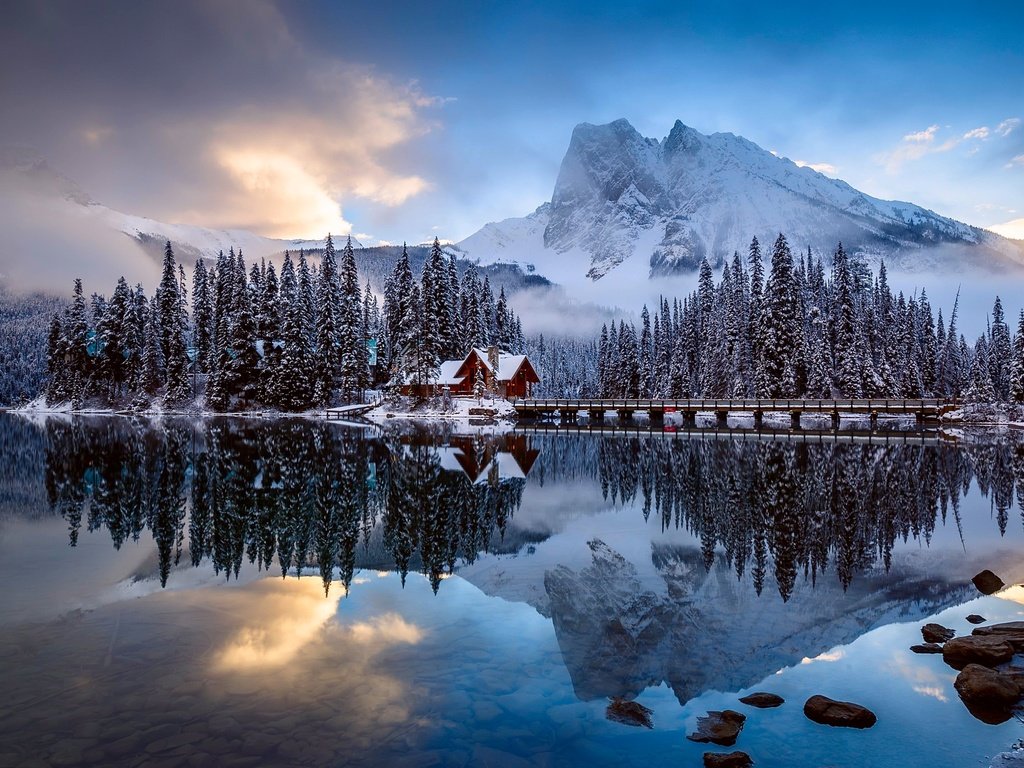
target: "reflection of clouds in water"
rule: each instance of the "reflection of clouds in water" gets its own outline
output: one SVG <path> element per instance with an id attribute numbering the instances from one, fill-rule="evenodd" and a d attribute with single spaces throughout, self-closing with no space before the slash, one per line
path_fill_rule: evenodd
<path id="1" fill-rule="evenodd" d="M 927 666 L 918 659 L 909 658 L 903 654 L 907 653 L 900 648 L 885 666 L 894 676 L 910 683 L 911 690 L 921 695 L 934 698 L 941 702 L 949 702 L 948 693 L 956 676 L 952 673 L 942 674 Z"/>
<path id="2" fill-rule="evenodd" d="M 416 625 L 409 622 L 396 613 L 390 613 L 375 617 L 367 622 L 354 623 L 349 629 L 350 638 L 356 642 L 372 646 L 379 650 L 390 645 L 399 644 L 418 644 L 424 636 L 424 631 Z"/>
<path id="3" fill-rule="evenodd" d="M 375 654 L 393 645 L 419 643 L 424 636 L 423 630 L 396 613 L 387 613 L 345 626 L 328 624 L 337 614 L 342 596 L 324 597 L 320 583 L 311 579 L 263 579 L 242 589 L 233 590 L 232 612 L 244 616 L 245 625 L 236 631 L 216 655 L 214 667 L 219 672 L 245 672 L 277 668 L 295 661 L 297 656 L 324 635 L 324 630 L 345 635 L 342 641 L 349 651 L 354 651 L 356 645 L 364 653 Z"/>
<path id="4" fill-rule="evenodd" d="M 1013 585 L 992 596 L 1002 599 L 1024 605 L 1024 585 Z"/>
<path id="5" fill-rule="evenodd" d="M 820 654 L 815 657 L 805 657 L 799 662 L 803 665 L 806 665 L 818 662 L 835 662 L 845 658 L 846 652 L 841 649 L 836 649 Z"/>
<path id="6" fill-rule="evenodd" d="M 336 613 L 341 596 L 323 597 L 321 584 L 312 580 L 290 579 L 263 579 L 243 589 L 235 591 L 242 604 L 238 608 L 249 623 L 238 631 L 217 656 L 214 666 L 221 671 L 241 671 L 278 667 L 291 662 L 302 649 L 316 638 L 329 619 Z"/>
<path id="7" fill-rule="evenodd" d="M 912 687 L 914 691 L 923 695 L 935 698 L 941 702 L 948 702 L 949 699 L 944 690 L 935 686 L 925 686 L 920 685 Z"/>

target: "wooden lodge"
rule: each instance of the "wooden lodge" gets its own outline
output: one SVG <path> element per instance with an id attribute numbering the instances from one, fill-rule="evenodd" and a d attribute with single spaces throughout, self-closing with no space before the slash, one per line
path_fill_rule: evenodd
<path id="1" fill-rule="evenodd" d="M 515 355 L 492 347 L 488 349 L 474 348 L 461 360 L 449 360 L 442 363 L 435 378 L 424 384 L 418 384 L 408 381 L 401 386 L 401 394 L 427 396 L 442 394 L 446 388 L 452 396 L 473 396 L 479 379 L 484 392 L 504 398 L 526 398 L 532 396 L 532 385 L 540 382 L 539 376 L 526 355 Z"/>

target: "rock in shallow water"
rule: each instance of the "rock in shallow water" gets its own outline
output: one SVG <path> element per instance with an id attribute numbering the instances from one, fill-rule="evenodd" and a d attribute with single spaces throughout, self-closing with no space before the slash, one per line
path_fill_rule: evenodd
<path id="1" fill-rule="evenodd" d="M 703 758 L 703 763 L 706 768 L 748 768 L 753 765 L 751 758 L 745 753 L 741 751 L 736 751 L 729 753 L 704 753 Z"/>
<path id="2" fill-rule="evenodd" d="M 1011 660 L 1014 653 L 1013 647 L 1008 641 L 997 636 L 981 636 L 973 635 L 954 638 L 946 643 L 943 648 L 943 659 L 950 666 L 956 669 L 962 669 L 969 664 L 978 664 L 989 667 L 993 667 Z"/>
<path id="3" fill-rule="evenodd" d="M 990 570 L 984 570 L 972 578 L 972 582 L 979 591 L 986 595 L 990 595 L 1000 590 L 1005 586 L 1003 581 Z"/>
<path id="4" fill-rule="evenodd" d="M 739 699 L 741 703 L 760 708 L 772 708 L 777 707 L 783 704 L 785 700 L 776 694 L 765 692 L 755 692 Z"/>
<path id="5" fill-rule="evenodd" d="M 987 723 L 996 724 L 1010 719 L 1011 709 L 1021 697 L 1021 690 L 1018 684 L 1008 676 L 987 667 L 976 664 L 967 664 L 957 677 L 954 686 L 969 711 L 977 718 Z"/>
<path id="6" fill-rule="evenodd" d="M 986 620 L 984 617 L 977 614 L 971 614 L 966 617 L 967 621 L 972 624 L 980 624 L 985 622 Z"/>
<path id="7" fill-rule="evenodd" d="M 1024 653 L 1024 622 L 1018 621 L 992 625 L 985 627 L 979 627 L 973 630 L 972 635 L 982 637 L 997 637 L 1004 640 L 1012 645 L 1017 652 Z"/>
<path id="8" fill-rule="evenodd" d="M 698 718 L 696 732 L 687 736 L 689 740 L 701 743 L 712 743 L 724 746 L 731 746 L 735 744 L 738 735 L 742 728 L 746 718 L 743 714 L 732 710 L 709 711 L 706 716 Z"/>
<path id="9" fill-rule="evenodd" d="M 955 636 L 955 631 L 936 623 L 930 623 L 923 626 L 921 630 L 923 638 L 926 643 L 943 643 L 949 640 Z"/>
<path id="10" fill-rule="evenodd" d="M 648 728 L 653 728 L 651 716 L 654 711 L 634 701 L 628 701 L 619 697 L 613 697 L 606 710 L 606 718 L 611 721 L 630 726 L 640 726 Z"/>
<path id="11" fill-rule="evenodd" d="M 926 642 L 928 643 L 914 645 L 909 648 L 915 653 L 924 654 L 941 654 L 943 651 L 942 646 L 932 642 Z"/>
<path id="12" fill-rule="evenodd" d="M 875 714 L 865 707 L 851 702 L 837 701 L 821 695 L 816 695 L 809 698 L 804 706 L 804 714 L 813 721 L 818 723 L 837 727 L 868 728 L 872 727 L 877 721 Z"/>

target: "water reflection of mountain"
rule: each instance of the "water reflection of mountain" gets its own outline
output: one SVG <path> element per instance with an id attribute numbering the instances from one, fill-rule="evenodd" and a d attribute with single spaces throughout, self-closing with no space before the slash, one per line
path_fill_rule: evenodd
<path id="1" fill-rule="evenodd" d="M 637 567 L 603 541 L 590 540 L 591 564 L 577 570 L 559 567 L 544 574 L 545 604 L 540 607 L 552 618 L 561 651 L 577 695 L 584 700 L 617 697 L 634 698 L 647 688 L 666 682 L 682 704 L 709 689 L 732 691 L 754 685 L 777 671 L 850 642 L 871 629 L 896 622 L 916 621 L 976 596 L 968 581 L 972 571 L 946 562 L 896 555 L 888 569 L 869 569 L 844 590 L 838 580 L 799 581 L 786 602 L 758 597 L 750 573 L 737 580 L 732 566 L 720 555 L 706 571 L 705 557 L 698 547 L 654 546 L 652 554 L 661 584 L 653 584 L 639 576 Z"/>
<path id="2" fill-rule="evenodd" d="M 165 584 L 173 567 L 211 562 L 217 572 L 236 576 L 244 562 L 284 573 L 309 565 L 319 569 L 326 590 L 338 575 L 347 589 L 358 566 L 426 573 L 436 589 L 443 577 L 487 552 L 517 552 L 542 541 L 547 533 L 509 524 L 529 493 L 534 503 L 544 500 L 550 486 L 599 488 L 608 503 L 633 506 L 660 528 L 687 531 L 699 545 L 685 555 L 688 571 L 707 578 L 731 571 L 733 583 L 750 583 L 756 595 L 767 589 L 785 601 L 829 571 L 846 590 L 862 575 L 891 569 L 896 542 L 913 540 L 928 544 L 938 521 L 959 525 L 961 500 L 973 483 L 990 499 L 997 529 L 1005 533 L 1015 493 L 1024 494 L 1024 445 L 1008 439 L 966 446 L 783 444 L 717 441 L 695 442 L 636 436 L 618 438 L 508 435 L 503 436 L 404 434 L 369 439 L 357 431 L 309 420 L 256 421 L 231 419 L 139 421 L 123 418 L 49 419 L 38 425 L 10 416 L 0 418 L 0 449 L 6 474 L 0 505 L 30 508 L 33 489 L 45 488 L 46 504 L 67 520 L 71 545 L 86 531 L 106 531 L 116 548 L 149 530 L 157 544 L 157 576 Z M 669 561 L 656 545 L 651 558 L 659 570 Z M 574 514 L 589 514 L 570 499 Z"/>

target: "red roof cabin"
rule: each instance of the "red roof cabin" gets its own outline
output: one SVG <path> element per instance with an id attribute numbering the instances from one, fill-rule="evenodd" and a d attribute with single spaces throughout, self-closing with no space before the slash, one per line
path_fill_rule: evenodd
<path id="1" fill-rule="evenodd" d="M 505 399 L 530 397 L 533 385 L 541 380 L 526 355 L 515 355 L 492 347 L 486 350 L 473 347 L 463 360 L 449 360 L 441 364 L 437 378 L 421 386 L 407 382 L 401 386 L 401 394 L 427 396 L 441 394 L 446 387 L 453 396 L 473 396 L 479 369 L 485 392 L 492 392 Z"/>

